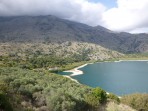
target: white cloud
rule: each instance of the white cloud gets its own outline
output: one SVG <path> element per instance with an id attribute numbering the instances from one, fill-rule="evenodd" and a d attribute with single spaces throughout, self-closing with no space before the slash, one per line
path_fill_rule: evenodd
<path id="1" fill-rule="evenodd" d="M 110 9 L 104 12 L 103 16 L 104 26 L 108 27 L 110 29 L 117 31 L 123 31 L 134 32 L 138 32 L 138 29 L 141 33 L 142 29 L 146 29 L 148 26 L 148 12 L 147 14 L 148 8 L 148 0 L 117 0 L 118 7 Z"/>
<path id="2" fill-rule="evenodd" d="M 116 0 L 117 2 L 117 7 L 112 8 L 108 9 L 103 5 L 101 3 L 91 2 L 91 0 L 0 0 L 0 16 L 10 16 L 31 15 L 35 15 L 33 16 L 40 15 L 54 15 L 58 17 L 64 18 L 75 21 L 83 23 L 94 26 L 99 25 L 101 25 L 109 29 L 116 31 L 138 32 L 144 32 L 142 31 L 148 32 L 148 12 L 147 14 L 148 8 L 148 0 Z"/>
<path id="3" fill-rule="evenodd" d="M 133 30 L 129 32 L 131 33 L 147 33 L 148 35 L 148 27 L 143 27 L 145 28 L 136 28 Z"/>
<path id="4" fill-rule="evenodd" d="M 62 18 L 66 18 L 72 20 L 84 23 L 91 25 L 94 25 L 101 24 L 101 19 L 102 15 L 105 10 L 105 6 L 99 3 L 96 3 L 90 2 L 86 0 L 0 0 L 0 16 L 9 16 L 28 15 L 54 15 Z"/>

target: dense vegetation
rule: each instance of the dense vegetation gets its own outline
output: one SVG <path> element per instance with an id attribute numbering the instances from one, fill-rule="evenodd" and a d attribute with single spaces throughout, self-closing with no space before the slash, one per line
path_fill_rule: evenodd
<path id="1" fill-rule="evenodd" d="M 36 62 L 34 63 L 23 60 L 22 58 L 18 59 L 19 57 L 15 56 L 3 57 L 1 55 L 0 82 L 0 110 L 5 111 L 112 111 L 112 109 L 120 109 L 120 106 L 118 104 L 120 101 L 118 97 L 116 95 L 112 94 L 107 95 L 105 91 L 99 88 L 90 88 L 90 87 L 79 84 L 69 79 L 59 75 L 53 74 L 52 75 L 51 71 L 47 70 L 47 67 L 35 67 L 31 68 L 25 67 L 20 67 L 23 62 L 27 64 L 27 62 L 30 64 L 35 64 L 38 66 L 40 62 Z M 81 61 L 83 62 L 76 63 L 73 61 L 68 64 L 66 61 L 66 65 L 63 61 L 63 66 L 60 64 L 62 67 L 59 68 L 62 68 L 65 64 L 66 69 L 67 68 L 71 68 L 86 62 Z M 49 62 L 49 64 L 52 67 L 58 66 L 58 63 L 59 62 L 54 62 L 54 64 Z M 45 56 L 46 61 L 53 60 L 49 56 Z M 114 105 L 110 104 L 107 103 L 111 101 L 116 103 Z M 55 61 L 59 60 L 55 55 Z M 12 62 L 15 64 L 8 64 Z M 43 59 L 43 55 L 39 55 L 42 57 Z M 133 111 L 130 109 L 129 107 L 129 111 Z M 46 58 L 47 57 L 49 57 L 49 60 Z M 38 58 L 37 55 L 35 59 Z M 123 111 L 125 110 L 120 110 Z"/>
<path id="2" fill-rule="evenodd" d="M 66 57 L 62 57 L 54 55 L 43 54 L 38 51 L 34 53 L 28 53 L 24 56 L 17 54 L 10 54 L 6 56 L 0 56 L 0 111 L 58 111 L 125 111 L 123 106 L 120 103 L 120 99 L 116 95 L 112 94 L 107 95 L 105 91 L 99 88 L 92 88 L 75 82 L 65 77 L 51 73 L 53 72 L 70 69 L 90 61 L 87 61 L 90 59 L 84 58 L 84 54 L 80 55 L 73 55 Z M 145 96 L 138 95 L 141 100 L 139 104 L 139 99 L 133 99 L 136 101 L 131 100 L 123 96 L 122 103 L 126 104 L 140 111 L 148 111 L 147 104 L 147 97 Z M 143 101 L 144 101 L 141 107 L 137 106 Z M 130 108 L 128 106 L 128 111 L 135 111 Z M 113 60 L 115 59 L 110 59 Z M 133 96 L 128 96 L 131 97 Z"/>
<path id="3" fill-rule="evenodd" d="M 57 18 L 53 16 L 45 16 L 33 17 L 20 17 L 0 18 L 0 28 L 1 32 L 0 37 L 0 111 L 135 111 L 127 106 L 120 103 L 121 102 L 130 106 L 140 111 L 148 111 L 148 95 L 144 94 L 140 94 L 130 95 L 124 97 L 120 100 L 115 94 L 108 94 L 103 90 L 99 88 L 93 88 L 74 82 L 69 79 L 59 75 L 51 73 L 54 72 L 71 69 L 75 67 L 85 63 L 91 60 L 98 61 L 103 60 L 101 61 L 107 60 L 112 61 L 120 59 L 147 59 L 148 55 L 147 53 L 139 55 L 140 54 L 132 54 L 122 58 L 125 55 L 109 49 L 113 49 L 124 53 L 147 52 L 147 34 L 140 34 L 118 33 L 110 32 L 109 30 L 99 26 L 93 27 L 82 24 L 69 21 Z"/>
<path id="4" fill-rule="evenodd" d="M 1 101 L 0 108 L 6 111 L 11 111 L 12 109 L 18 111 L 22 110 L 20 111 L 35 110 L 40 111 L 42 110 L 47 111 L 51 110 L 52 111 L 80 111 L 95 110 L 99 109 L 100 104 L 102 104 L 106 102 L 107 98 L 106 92 L 99 88 L 92 89 L 92 88 L 77 83 L 59 75 L 52 74 L 48 72 L 47 71 L 43 72 L 32 71 L 27 69 L 13 68 L 0 68 L 0 88 L 1 90 L 0 95 L 0 99 Z"/>
<path id="5" fill-rule="evenodd" d="M 139 111 L 148 111 L 148 94 L 130 94 L 132 95 L 127 95 L 125 96 L 121 99 L 122 103 L 126 104 L 134 108 L 135 109 L 137 109 Z"/>
<path id="6" fill-rule="evenodd" d="M 53 74 L 50 72 L 55 72 L 54 68 L 57 67 L 56 71 L 57 70 L 61 70 L 70 69 L 77 66 L 85 63 L 86 62 L 82 59 L 83 60 L 78 59 L 82 56 L 76 56 L 71 59 L 67 57 L 68 58 L 62 58 L 52 55 L 44 55 L 38 52 L 35 53 L 27 56 L 21 57 L 23 56 L 15 55 L 1 56 L 0 59 L 0 67 L 1 65 L 0 72 L 0 110 L 9 111 L 13 111 L 11 110 L 18 111 L 54 111 L 85 111 L 89 110 L 93 111 L 101 109 L 102 105 L 106 103 L 109 97 L 103 89 L 97 88 L 94 89 L 77 83 L 69 79 L 59 75 Z M 54 69 L 49 71 L 50 67 Z M 110 98 L 112 99 L 116 101 L 114 98 Z M 81 62 L 76 62 L 79 61 Z"/>
<path id="7" fill-rule="evenodd" d="M 5 56 L 0 56 L 0 66 L 3 67 L 19 67 L 25 69 L 38 69 L 40 68 L 45 69 L 49 69 L 58 70 L 58 71 L 71 69 L 79 65 L 83 64 L 90 59 L 83 59 L 82 55 L 78 55 L 67 57 L 62 57 L 54 55 L 50 55 L 42 54 L 38 52 L 36 52 L 36 53 L 24 56 L 23 57 L 18 55 L 19 54 L 15 54 L 11 55 L 12 54 Z"/>

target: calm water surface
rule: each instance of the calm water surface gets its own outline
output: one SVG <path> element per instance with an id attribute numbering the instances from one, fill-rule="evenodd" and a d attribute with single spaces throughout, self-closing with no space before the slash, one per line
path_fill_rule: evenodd
<path id="1" fill-rule="evenodd" d="M 121 62 L 109 62 L 90 64 L 80 69 L 85 73 L 82 75 L 75 76 L 71 77 L 79 81 L 80 83 L 85 84 L 92 87 L 96 87 L 98 86 L 109 92 L 110 92 L 114 93 L 118 95 L 122 95 L 134 93 L 138 92 L 141 93 L 148 93 L 148 62 L 146 61 L 125 61 Z M 69 75 L 71 73 L 63 73 L 63 72 L 60 74 L 67 74 Z"/>

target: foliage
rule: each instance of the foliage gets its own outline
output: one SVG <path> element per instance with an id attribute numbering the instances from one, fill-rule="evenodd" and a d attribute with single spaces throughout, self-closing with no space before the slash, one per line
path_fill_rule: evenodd
<path id="1" fill-rule="evenodd" d="M 98 100 L 95 96 L 91 94 L 87 94 L 86 96 L 85 94 L 85 101 L 86 101 L 88 105 L 88 109 L 94 110 L 98 110 L 100 105 L 99 101 Z"/>
<path id="2" fill-rule="evenodd" d="M 107 95 L 105 91 L 98 87 L 96 88 L 94 88 L 92 92 L 92 95 L 97 98 L 97 100 L 101 103 L 105 103 L 107 99 Z"/>
<path id="3" fill-rule="evenodd" d="M 139 111 L 148 111 L 148 94 L 130 94 L 132 95 L 127 95 L 122 98 L 121 101 L 121 102 L 130 106 Z"/>
<path id="4" fill-rule="evenodd" d="M 9 89 L 6 83 L 5 83 L 1 81 L 0 86 L 0 111 L 2 110 L 7 111 L 13 111 L 12 107 L 9 100 L 7 93 Z"/>
<path id="5" fill-rule="evenodd" d="M 2 110 L 7 111 L 13 111 L 12 107 L 6 94 L 1 92 L 0 93 L 0 110 L 4 111 Z"/>
<path id="6" fill-rule="evenodd" d="M 88 105 L 89 109 L 97 111 L 101 105 L 107 102 L 107 95 L 105 91 L 98 87 L 93 89 L 92 89 L 90 93 L 86 95 L 85 96 L 85 100 L 89 106 Z"/>
<path id="7" fill-rule="evenodd" d="M 107 98 L 115 102 L 120 103 L 120 101 L 119 97 L 114 94 L 110 93 L 107 95 Z"/>
<path id="8" fill-rule="evenodd" d="M 86 111 L 90 109 L 96 109 L 96 106 L 94 105 L 90 108 L 91 103 L 90 103 L 85 99 L 86 95 L 90 94 L 92 92 L 92 88 L 79 84 L 69 79 L 59 75 L 48 73 L 46 70 L 45 72 L 41 71 L 33 71 L 25 69 L 16 68 L 12 68 L 8 67 L 10 68 L 0 68 L 0 81 L 3 81 L 12 89 L 7 91 L 8 95 L 14 95 L 12 96 L 7 96 L 10 100 L 13 107 L 13 108 L 17 109 L 18 106 L 20 108 L 18 109 L 31 110 L 37 109 L 39 110 L 43 108 L 48 110 L 57 111 Z M 4 89 L 6 88 L 2 88 L 0 89 Z M 99 105 L 99 101 L 95 101 L 98 102 Z"/>
<path id="9" fill-rule="evenodd" d="M 40 53 L 36 53 L 34 54 L 29 55 L 29 57 L 27 56 L 24 58 L 20 57 L 16 55 L 17 56 L 8 55 L 10 56 L 0 56 L 0 66 L 3 67 L 19 67 L 25 69 L 40 69 L 38 68 L 48 69 L 53 68 L 51 69 L 55 69 L 57 70 L 53 70 L 50 72 L 54 72 L 58 71 L 71 69 L 77 66 L 81 65 L 85 63 L 84 59 L 79 59 L 82 57 L 78 55 L 78 57 L 77 59 L 77 55 L 74 55 L 70 57 L 61 57 L 54 55 L 49 55 L 43 54 L 37 55 Z"/>

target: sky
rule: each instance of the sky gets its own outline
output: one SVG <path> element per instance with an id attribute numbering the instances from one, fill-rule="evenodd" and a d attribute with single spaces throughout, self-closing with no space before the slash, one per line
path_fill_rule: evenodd
<path id="1" fill-rule="evenodd" d="M 82 23 L 92 26 L 95 26 L 100 25 L 114 31 L 121 32 L 121 31 L 133 33 L 148 33 L 148 0 L 0 0 L 0 16 L 21 16 L 28 15 L 32 16 L 45 15 L 53 15 L 62 18 Z"/>
<path id="2" fill-rule="evenodd" d="M 116 7 L 117 6 L 116 1 L 117 0 L 88 0 L 88 1 L 97 3 L 98 2 L 102 3 L 104 5 L 108 8 Z"/>

